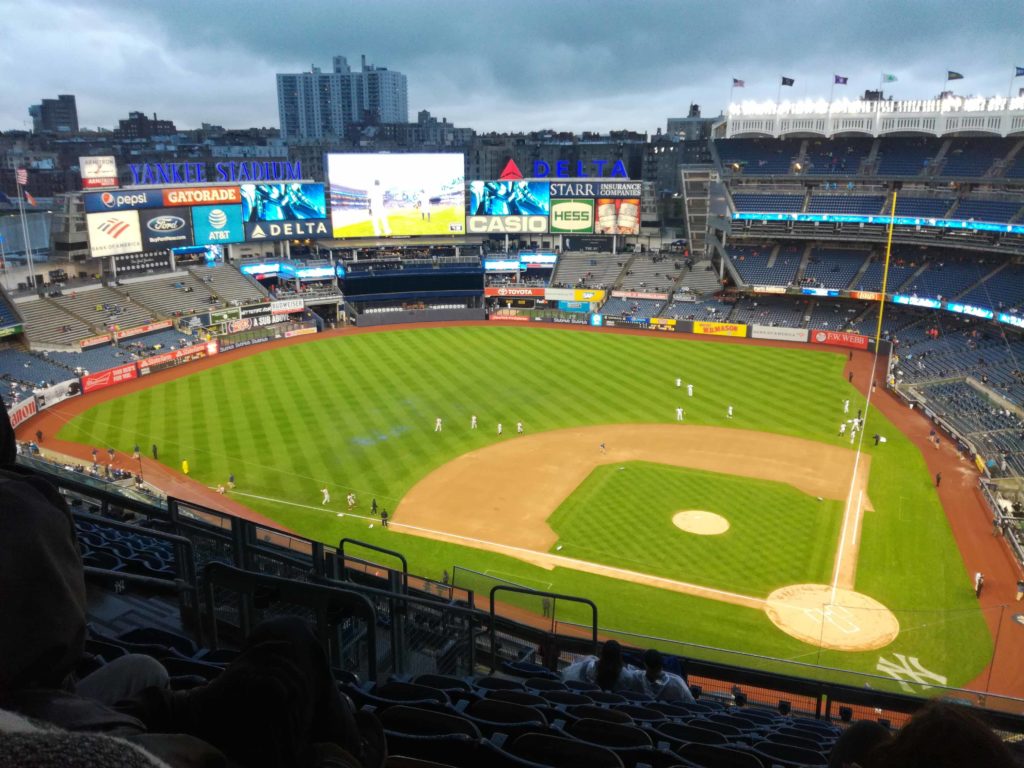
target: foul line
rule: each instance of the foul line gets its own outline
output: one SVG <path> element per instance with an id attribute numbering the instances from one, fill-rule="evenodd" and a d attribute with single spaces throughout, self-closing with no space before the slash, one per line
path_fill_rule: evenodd
<path id="1" fill-rule="evenodd" d="M 529 549 L 521 547 L 398 522 L 391 520 L 388 527 L 404 530 L 431 538 L 457 540 L 478 548 L 514 555 L 528 555 L 531 560 L 539 559 L 565 567 L 598 575 L 615 574 L 628 581 L 650 585 L 652 583 L 666 585 L 670 590 L 700 597 L 717 595 L 727 602 L 763 609 L 767 604 L 766 600 L 741 594 L 607 565 Z M 315 511 L 333 512 L 329 507 L 311 505 L 241 492 L 233 490 L 232 494 Z M 343 515 L 370 521 L 379 522 L 376 517 L 344 512 Z"/>

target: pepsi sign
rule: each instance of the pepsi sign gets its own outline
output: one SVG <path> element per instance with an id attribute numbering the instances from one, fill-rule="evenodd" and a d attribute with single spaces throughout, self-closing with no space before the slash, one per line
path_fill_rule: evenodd
<path id="1" fill-rule="evenodd" d="M 144 250 L 161 250 L 191 246 L 193 242 L 190 209 L 186 208 L 162 208 L 154 209 L 140 210 L 140 217 L 143 245 Z"/>
<path id="2" fill-rule="evenodd" d="M 161 190 L 124 190 L 87 193 L 83 196 L 86 213 L 94 213 L 153 208 L 162 208 L 164 204 Z"/>

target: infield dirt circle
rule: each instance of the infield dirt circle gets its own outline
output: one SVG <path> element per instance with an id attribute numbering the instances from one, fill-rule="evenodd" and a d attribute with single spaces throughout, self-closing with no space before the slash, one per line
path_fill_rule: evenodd
<path id="1" fill-rule="evenodd" d="M 730 525 L 728 520 L 722 516 L 711 512 L 700 510 L 687 510 L 676 513 L 672 519 L 673 525 L 686 532 L 701 535 L 716 535 L 728 532 Z"/>

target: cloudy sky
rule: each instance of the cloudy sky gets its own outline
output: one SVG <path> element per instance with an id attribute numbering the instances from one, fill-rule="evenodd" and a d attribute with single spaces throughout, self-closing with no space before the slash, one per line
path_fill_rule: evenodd
<path id="1" fill-rule="evenodd" d="M 774 0 L 520 0 L 511 3 L 453 0 L 77 0 L 0 0 L 0 62 L 4 75 L 0 130 L 30 128 L 27 106 L 60 93 L 75 93 L 82 127 L 112 127 L 132 109 L 171 119 L 181 128 L 198 127 L 203 121 L 231 127 L 278 126 L 274 73 L 330 69 L 332 54 L 343 54 L 357 66 L 362 53 L 371 63 L 404 72 L 408 77 L 410 119 L 422 108 L 476 130 L 656 130 L 668 116 L 684 116 L 691 101 L 700 104 L 705 115 L 718 114 L 726 105 L 733 76 L 747 82 L 733 98 L 774 99 L 781 74 L 797 81 L 783 96 L 827 98 L 834 73 L 849 77 L 849 86 L 836 88 L 836 98 L 877 87 L 881 71 L 895 73 L 899 80 L 887 88 L 897 98 L 931 98 L 941 89 L 947 68 L 966 75 L 954 85 L 959 94 L 1006 95 L 1014 65 L 1024 66 L 1024 0 Z"/>

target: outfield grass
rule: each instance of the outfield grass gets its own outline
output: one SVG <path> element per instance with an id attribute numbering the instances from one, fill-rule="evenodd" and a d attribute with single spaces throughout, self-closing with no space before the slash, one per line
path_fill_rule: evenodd
<path id="1" fill-rule="evenodd" d="M 362 521 L 335 517 L 348 490 L 356 490 L 363 511 L 372 498 L 392 510 L 406 491 L 431 470 L 470 450 L 496 442 L 494 424 L 524 422 L 529 432 L 603 423 L 668 423 L 679 405 L 686 407 L 687 422 L 768 431 L 832 443 L 842 417 L 841 402 L 848 397 L 855 412 L 864 400 L 842 377 L 845 354 L 542 328 L 438 327 L 336 337 L 269 351 L 104 403 L 77 417 L 61 431 L 60 438 L 127 451 L 135 444 L 159 444 L 161 460 L 175 469 L 187 457 L 193 477 L 214 486 L 234 472 L 239 491 L 264 498 L 240 497 L 246 504 L 305 535 L 331 543 L 348 535 L 402 550 L 414 572 L 436 577 L 454 564 L 553 585 L 561 592 L 588 596 L 600 604 L 602 625 L 711 645 L 874 672 L 879 656 L 903 652 L 960 684 L 976 676 L 990 655 L 991 643 L 960 556 L 923 460 L 915 447 L 874 411 L 867 427 L 890 438 L 886 444 L 864 448 L 874 455 L 869 493 L 876 510 L 865 517 L 857 588 L 893 608 L 907 630 L 886 650 L 860 654 L 820 652 L 781 633 L 758 611 L 564 570 L 546 571 L 512 559 L 367 526 Z M 784 544 L 796 546 L 791 557 L 807 559 L 777 578 L 828 571 L 828 546 L 836 540 L 834 513 L 826 510 L 810 540 L 796 544 L 790 521 L 765 520 L 760 543 L 752 543 L 748 558 L 755 562 Z M 732 569 L 708 561 L 700 545 L 690 553 L 694 564 L 717 581 L 739 578 Z M 673 386 L 677 375 L 696 386 L 692 400 Z M 319 488 L 330 487 L 335 511 L 321 508 Z M 735 507 L 728 513 L 752 520 L 753 512 Z M 478 415 L 481 429 L 468 430 L 469 415 Z M 446 421 L 444 433 L 432 432 L 438 415 Z M 649 507 L 657 505 L 660 486 L 654 484 Z M 614 542 L 607 539 L 599 548 L 614 552 Z M 735 407 L 734 420 L 724 418 L 729 404 Z"/>

